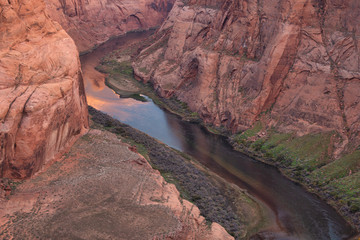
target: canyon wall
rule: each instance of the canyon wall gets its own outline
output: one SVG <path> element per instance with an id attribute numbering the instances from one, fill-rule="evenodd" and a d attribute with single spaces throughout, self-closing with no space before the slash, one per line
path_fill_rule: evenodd
<path id="1" fill-rule="evenodd" d="M 339 1 L 335 0 L 224 0 L 220 1 L 202 0 L 176 1 L 172 10 L 156 36 L 157 41 L 142 51 L 133 66 L 137 77 L 146 82 L 152 82 L 157 92 L 164 97 L 175 96 L 188 104 L 191 110 L 197 112 L 204 121 L 219 126 L 224 126 L 234 132 L 250 129 L 258 121 L 281 132 L 294 132 L 299 136 L 311 133 L 336 131 L 340 136 L 333 148 L 335 157 L 348 149 L 355 149 L 360 143 L 360 55 L 359 51 L 360 37 L 360 2 L 356 0 Z"/>
<path id="2" fill-rule="evenodd" d="M 195 205 L 182 198 L 175 185 L 167 183 L 157 170 L 154 170 L 143 156 L 130 150 L 130 146 L 122 142 L 118 136 L 106 131 L 91 129 L 85 137 L 78 140 L 71 148 L 68 154 L 51 166 L 38 174 L 28 181 L 24 181 L 8 198 L 0 198 L 0 239 L 146 239 L 186 239 L 209 240 L 234 240 L 223 227 L 216 223 L 208 223 Z"/>
<path id="3" fill-rule="evenodd" d="M 113 36 L 118 36 L 130 31 L 144 30 L 158 26 L 160 26 L 171 9 L 175 0 L 142 0 L 135 3 L 131 0 L 113 0 L 109 1 L 97 0 L 87 0 L 89 1 L 79 0 L 72 1 L 66 0 L 46 0 L 47 9 L 52 19 L 58 21 L 67 32 L 74 40 L 77 45 L 80 52 L 88 50 L 95 46 L 104 42 Z"/>
<path id="4" fill-rule="evenodd" d="M 0 7 L 1 11 L 0 22 L 0 140 L 1 151 L 0 156 L 0 177 L 13 178 L 28 178 L 40 169 L 42 165 L 67 147 L 88 128 L 88 118 L 87 107 L 77 49 L 73 41 L 59 25 L 51 20 L 45 11 L 45 3 L 41 0 L 0 0 Z"/>

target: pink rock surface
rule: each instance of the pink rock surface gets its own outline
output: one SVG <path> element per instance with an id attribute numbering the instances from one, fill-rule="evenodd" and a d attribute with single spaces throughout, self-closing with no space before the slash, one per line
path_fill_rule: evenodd
<path id="1" fill-rule="evenodd" d="M 27 178 L 40 169 L 43 164 L 53 158 L 56 154 L 60 153 L 88 128 L 88 114 L 77 49 L 73 41 L 58 23 L 53 22 L 45 12 L 45 3 L 41 0 L 27 0 L 9 1 L 1 0 L 0 5 L 1 10 L 0 31 L 0 143 L 1 148 L 0 157 L 0 177 L 17 178 Z"/>
<path id="2" fill-rule="evenodd" d="M 191 0 L 186 3 L 178 0 L 158 33 L 160 40 L 142 52 L 134 65 L 136 75 L 144 81 L 151 81 L 160 95 L 166 98 L 174 95 L 188 104 L 192 111 L 198 112 L 205 122 L 225 126 L 234 132 L 251 128 L 260 118 L 268 126 L 274 126 L 281 132 L 295 132 L 299 135 L 317 132 L 337 131 L 341 136 L 341 143 L 333 153 L 337 155 L 348 148 L 354 148 L 360 144 L 360 56 L 358 47 L 360 39 L 360 5 L 358 0 L 335 1 L 295 0 L 288 1 L 282 0 L 258 1 L 253 0 L 241 1 L 230 0 L 214 1 Z"/>
<path id="3" fill-rule="evenodd" d="M 8 199 L 0 198 L 0 239 L 72 239 L 76 238 L 89 239 L 185 239 L 212 240 L 234 240 L 223 227 L 214 222 L 209 226 L 197 207 L 191 203 L 181 198 L 175 185 L 167 183 L 157 170 L 152 169 L 149 163 L 139 154 L 129 150 L 129 145 L 125 144 L 115 135 L 108 132 L 91 129 L 87 135 L 77 141 L 72 147 L 67 156 L 44 169 L 31 179 L 18 186 L 16 190 Z"/>
<path id="4" fill-rule="evenodd" d="M 72 1 L 66 0 L 46 0 L 47 9 L 52 19 L 58 21 L 67 32 L 74 40 L 78 47 L 80 52 L 88 50 L 95 46 L 104 42 L 113 36 L 117 36 L 133 30 L 143 30 L 158 26 L 162 23 L 171 9 L 175 0 L 141 0 L 137 1 L 127 0 L 114 0 L 110 1 L 98 0 L 91 0 L 87 1 L 79 0 Z"/>

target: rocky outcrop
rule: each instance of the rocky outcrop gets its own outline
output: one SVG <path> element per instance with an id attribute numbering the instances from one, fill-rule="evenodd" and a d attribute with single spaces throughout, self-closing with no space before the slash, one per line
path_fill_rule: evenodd
<path id="1" fill-rule="evenodd" d="M 61 152 L 88 128 L 88 114 L 77 49 L 73 41 L 59 25 L 53 22 L 45 12 L 45 3 L 41 0 L 17 0 L 11 1 L 1 0 L 0 5 L 1 12 L 0 19 L 0 137 L 0 177 L 15 178 L 27 178 L 39 170 L 44 163 L 53 158 L 56 154 Z"/>
<path id="2" fill-rule="evenodd" d="M 8 199 L 0 199 L 0 239 L 7 239 L 78 239 L 170 239 L 229 240 L 234 239 L 218 223 L 213 223 L 209 226 L 201 215 L 199 209 L 191 203 L 181 198 L 175 186 L 166 182 L 157 170 L 152 169 L 149 163 L 130 146 L 121 142 L 117 136 L 108 132 L 93 129 L 86 135 L 77 141 L 71 149 L 68 155 L 37 175 L 32 179 L 21 184 Z"/>
<path id="3" fill-rule="evenodd" d="M 218 1 L 190 0 L 176 2 L 173 9 L 157 34 L 157 42 L 143 50 L 134 64 L 135 74 L 145 82 L 151 81 L 158 93 L 164 97 L 175 96 L 188 104 L 191 110 L 198 112 L 205 122 L 224 126 L 235 132 L 253 127 L 254 123 L 260 120 L 282 132 L 294 132 L 301 136 L 309 133 L 337 131 L 342 138 L 335 145 L 334 156 L 347 149 L 355 149 L 360 143 L 360 55 L 358 46 L 360 42 L 360 8 L 359 1 L 315 0 L 292 1 L 276 0 L 226 0 Z"/>
<path id="4" fill-rule="evenodd" d="M 144 30 L 161 25 L 168 13 L 171 9 L 175 0 L 142 0 L 135 3 L 131 0 L 113 0 L 109 1 L 97 0 L 84 1 L 80 0 L 71 1 L 67 0 L 46 0 L 47 9 L 52 19 L 57 20 L 74 40 L 78 47 L 80 52 L 88 50 L 95 46 L 104 42 L 113 36 L 118 36 L 130 31 Z"/>

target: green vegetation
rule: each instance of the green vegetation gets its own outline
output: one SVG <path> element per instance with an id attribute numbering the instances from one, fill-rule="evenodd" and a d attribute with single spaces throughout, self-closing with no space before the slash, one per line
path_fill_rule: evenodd
<path id="1" fill-rule="evenodd" d="M 358 150 L 350 154 L 346 155 L 339 159 L 334 161 L 315 171 L 314 172 L 312 176 L 314 180 L 318 181 L 318 184 L 322 184 L 321 185 L 330 183 L 330 181 L 346 177 L 351 173 L 356 173 L 360 168 L 360 151 Z"/>
<path id="2" fill-rule="evenodd" d="M 243 132 L 239 134 L 235 135 L 235 139 L 238 143 L 245 144 L 246 140 L 251 137 L 253 137 L 263 129 L 263 127 L 262 123 L 258 121 L 258 122 L 255 123 L 254 127 Z"/>
<path id="3" fill-rule="evenodd" d="M 263 156 L 271 159 L 281 166 L 284 167 L 299 170 L 303 170 L 311 172 L 324 165 L 331 159 L 328 153 L 331 137 L 335 134 L 334 132 L 311 134 L 299 137 L 291 133 L 280 133 L 273 130 L 267 130 L 267 138 L 261 138 L 256 135 L 265 127 L 258 121 L 254 126 L 254 127 L 240 134 L 234 136 L 236 143 L 244 145 L 248 147 L 253 151 L 260 153 Z"/>
<path id="4" fill-rule="evenodd" d="M 112 121 L 108 121 L 103 125 L 97 123 L 93 123 L 92 128 L 100 129 L 102 130 L 106 130 L 115 133 L 123 142 L 136 147 L 136 151 L 140 154 L 149 162 L 153 169 L 158 170 L 164 178 L 166 182 L 174 184 L 179 191 L 180 193 L 181 198 L 186 199 L 190 201 L 192 200 L 191 196 L 181 185 L 178 180 L 174 177 L 172 173 L 164 171 L 151 162 L 149 155 L 149 151 L 148 151 L 147 147 L 142 144 L 135 141 L 132 137 L 128 135 L 126 130 L 120 126 L 118 126 Z M 186 156 L 186 159 L 190 160 L 190 158 L 185 154 L 176 150 L 172 150 L 175 151 L 180 155 L 184 157 Z M 89 135 L 84 135 L 83 139 L 84 138 Z"/>
<path id="5" fill-rule="evenodd" d="M 258 202 L 242 190 L 233 184 L 229 184 L 217 175 L 212 173 L 206 168 L 186 154 L 170 148 L 162 143 L 139 131 L 119 122 L 109 116 L 90 107 L 89 111 L 92 121 L 92 128 L 104 129 L 116 134 L 124 142 L 137 147 L 137 151 L 145 157 L 154 169 L 158 170 L 167 182 L 174 184 L 180 193 L 181 197 L 197 205 L 207 221 L 219 223 L 226 228 L 229 233 L 241 239 L 245 239 L 260 230 L 266 228 L 269 223 L 269 216 L 262 204 Z M 153 198 L 152 201 L 157 202 L 163 201 L 163 198 Z"/>
<path id="6" fill-rule="evenodd" d="M 124 77 L 133 78 L 133 69 L 130 61 L 124 61 L 120 62 L 116 60 L 112 59 L 103 59 L 101 63 L 101 65 L 97 66 L 96 69 L 97 70 L 104 73 L 110 74 L 111 77 L 116 77 L 116 75 L 120 75 Z"/>
<path id="7" fill-rule="evenodd" d="M 154 92 L 153 87 L 150 83 L 146 84 L 140 82 L 135 79 L 133 74 L 133 70 L 129 61 L 121 62 L 115 61 L 117 60 L 107 58 L 107 59 L 102 61 L 101 65 L 97 66 L 97 70 L 108 74 L 106 85 L 111 88 L 123 97 L 128 98 L 133 98 L 140 101 L 146 101 L 146 99 L 139 94 L 145 95 L 152 99 L 158 106 L 181 117 L 186 121 L 199 122 L 200 120 L 198 113 L 192 112 L 189 108 L 187 104 L 179 100 L 174 96 L 167 99 L 160 97 Z M 130 92 L 119 89 L 116 84 L 123 86 L 127 86 L 131 85 L 135 87 L 136 92 Z"/>
<path id="8" fill-rule="evenodd" d="M 314 191 L 324 197 L 331 204 L 342 212 L 345 217 L 350 215 L 348 213 L 356 213 L 360 211 L 360 148 L 337 159 L 332 156 L 333 142 L 334 139 L 339 139 L 339 135 L 334 131 L 330 132 L 304 135 L 299 137 L 294 133 L 281 133 L 273 129 L 266 129 L 261 122 L 257 122 L 252 128 L 233 136 L 232 139 L 238 149 L 245 148 L 257 158 L 280 167 L 285 175 L 307 186 L 309 190 Z M 260 131 L 266 131 L 266 136 L 258 136 Z"/>
<path id="9" fill-rule="evenodd" d="M 170 172 L 163 171 L 157 167 L 149 161 L 150 165 L 151 163 L 152 168 L 158 170 L 166 182 L 169 183 L 174 184 L 179 192 L 182 199 L 185 199 L 193 203 L 197 199 L 194 199 L 191 195 L 181 184 L 174 175 Z"/>
<path id="10" fill-rule="evenodd" d="M 360 163 L 360 149 L 339 159 L 334 159 L 332 155 L 334 140 L 341 138 L 335 131 L 298 136 L 294 133 L 283 133 L 274 128 L 268 129 L 264 123 L 257 121 L 253 127 L 241 133 L 232 136 L 232 141 L 238 149 L 245 149 L 261 160 L 275 165 L 279 167 L 285 175 L 305 185 L 311 190 L 316 192 L 328 200 L 331 204 L 339 209 L 344 206 L 348 206 L 348 211 L 354 213 L 360 211 L 360 182 L 359 177 Z M 195 121 L 200 121 L 200 116 L 189 109 L 186 103 L 182 102 L 175 97 L 168 99 L 161 98 L 154 91 L 152 85 L 141 83 L 135 80 L 131 62 L 133 58 L 137 57 L 136 52 L 137 47 L 131 46 L 108 56 L 102 61 L 102 65 L 98 69 L 109 74 L 109 78 L 123 86 L 125 80 L 129 81 L 139 89 L 137 93 L 141 98 L 140 93 L 148 96 L 160 107 L 181 116 L 184 120 Z M 147 48 L 145 47 L 139 47 L 142 49 L 146 49 L 140 57 L 150 54 L 161 48 L 165 47 L 169 38 L 161 34 L 162 38 L 156 39 L 156 43 Z M 222 129 L 209 126 L 206 126 L 208 130 L 216 134 L 225 134 Z M 167 172 L 161 172 L 167 181 L 174 183 L 180 189 L 178 185 Z M 150 71 L 148 67 L 138 69 L 142 72 L 148 74 Z M 271 110 L 271 108 L 260 115 L 266 116 Z M 115 87 L 108 83 L 108 86 L 119 92 Z M 195 199 L 187 197 L 186 198 L 195 202 L 200 199 Z M 346 210 L 341 210 L 344 216 L 348 215 Z M 242 93 L 246 90 L 240 87 L 238 91 Z M 215 92 L 214 97 L 214 101 L 219 100 Z M 242 60 L 249 60 L 245 54 Z M 128 59 L 120 62 L 119 59 Z M 139 152 L 142 151 L 139 145 Z M 266 133 L 264 136 L 262 132 Z"/>
<path id="11" fill-rule="evenodd" d="M 267 141 L 261 146 L 260 150 L 266 153 L 266 156 L 277 160 L 281 162 L 287 166 L 289 165 L 293 168 L 300 169 L 304 169 L 308 171 L 312 171 L 324 165 L 329 159 L 328 153 L 328 149 L 330 144 L 330 139 L 333 134 L 332 132 L 328 133 L 311 134 L 300 137 L 290 134 L 272 133 Z"/>
<path id="12" fill-rule="evenodd" d="M 356 173 L 343 178 L 336 179 L 331 182 L 327 185 L 325 187 L 325 192 L 326 192 L 334 197 L 334 199 L 339 201 L 343 205 L 348 206 L 351 213 L 355 213 L 360 211 L 360 172 L 356 172 Z"/>
<path id="13" fill-rule="evenodd" d="M 346 155 L 341 158 L 330 163 L 313 172 L 310 176 L 310 178 L 315 185 L 323 188 L 325 193 L 329 194 L 334 200 L 339 202 L 341 205 L 349 207 L 350 212 L 354 213 L 360 211 L 360 151 L 358 150 L 354 152 Z"/>

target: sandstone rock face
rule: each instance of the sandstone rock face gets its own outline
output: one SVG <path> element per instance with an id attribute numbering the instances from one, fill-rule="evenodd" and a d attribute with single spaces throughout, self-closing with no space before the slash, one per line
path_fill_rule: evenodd
<path id="1" fill-rule="evenodd" d="M 47 9 L 52 19 L 58 21 L 67 32 L 74 40 L 78 47 L 80 52 L 88 50 L 97 45 L 104 42 L 113 36 L 117 36 L 133 30 L 137 30 L 148 29 L 156 26 L 160 26 L 171 9 L 175 0 L 142 0 L 138 1 L 128 0 L 113 0 L 109 1 L 99 0 L 88 0 L 90 1 L 78 0 L 73 1 L 67 0 L 46 0 Z"/>
<path id="2" fill-rule="evenodd" d="M 175 186 L 166 182 L 157 170 L 152 169 L 149 163 L 139 154 L 129 150 L 129 145 L 122 143 L 116 135 L 98 130 L 90 130 L 88 134 L 75 143 L 66 157 L 19 186 L 9 199 L 0 199 L 0 239 L 7 239 L 143 239 L 185 239 L 214 240 L 229 240 L 234 239 L 216 222 L 208 226 L 195 205 L 181 198 Z"/>
<path id="3" fill-rule="evenodd" d="M 43 163 L 51 159 L 82 134 L 88 126 L 88 114 L 77 49 L 73 41 L 59 25 L 53 22 L 45 12 L 45 3 L 41 0 L 16 0 L 12 1 L 0 0 L 0 7 L 1 11 L 0 22 L 0 140 L 1 151 L 0 156 L 0 177 L 17 178 L 25 178 L 30 176 L 41 167 Z"/>
<path id="4" fill-rule="evenodd" d="M 198 112 L 205 122 L 225 126 L 235 132 L 253 126 L 256 121 L 261 120 L 283 132 L 296 132 L 300 135 L 316 132 L 337 131 L 342 139 L 334 152 L 338 154 L 347 147 L 354 148 L 360 144 L 360 55 L 359 51 L 360 35 L 360 2 L 356 0 L 339 1 L 335 0 L 259 0 L 225 0 L 219 1 L 191 0 L 189 1 L 177 1 L 158 33 L 157 42 L 142 51 L 137 60 L 133 65 L 137 76 L 146 82 L 151 81 L 160 95 L 167 97 L 174 95 L 187 103 L 192 110 Z"/>

